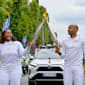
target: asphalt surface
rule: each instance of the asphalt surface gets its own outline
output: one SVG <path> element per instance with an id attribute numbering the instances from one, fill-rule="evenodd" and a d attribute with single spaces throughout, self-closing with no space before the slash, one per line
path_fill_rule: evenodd
<path id="1" fill-rule="evenodd" d="M 21 85 L 28 85 L 28 75 L 26 75 L 22 77 L 21 81 Z M 85 85 L 85 75 L 84 77 L 84 85 Z"/>
<path id="2" fill-rule="evenodd" d="M 26 76 L 22 76 L 21 83 L 21 85 L 28 85 L 28 75 L 24 75 Z"/>

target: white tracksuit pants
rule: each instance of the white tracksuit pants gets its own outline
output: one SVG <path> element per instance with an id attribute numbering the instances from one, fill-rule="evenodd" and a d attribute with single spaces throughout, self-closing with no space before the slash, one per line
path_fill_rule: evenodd
<path id="1" fill-rule="evenodd" d="M 73 85 L 73 81 L 74 81 L 74 85 L 83 85 L 84 75 L 83 70 L 83 66 L 81 65 L 73 66 L 69 66 L 65 65 L 64 68 L 64 85 Z"/>
<path id="2" fill-rule="evenodd" d="M 10 69 L 4 68 L 5 67 L 0 68 L 0 85 L 20 85 L 21 75 L 22 75 L 22 71 L 20 66 L 16 66 L 18 67 L 11 67 L 15 69 L 8 70 Z"/>

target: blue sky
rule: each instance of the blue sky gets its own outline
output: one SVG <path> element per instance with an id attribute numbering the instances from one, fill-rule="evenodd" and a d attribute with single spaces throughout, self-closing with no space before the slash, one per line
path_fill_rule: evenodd
<path id="1" fill-rule="evenodd" d="M 69 24 L 77 24 L 79 26 L 79 30 L 78 34 L 83 37 L 85 37 L 85 0 L 38 0 L 40 1 L 40 5 L 42 5 L 47 8 L 49 14 L 50 22 L 49 22 L 54 31 L 58 33 L 58 40 L 61 41 L 66 37 L 68 36 L 67 29 Z"/>

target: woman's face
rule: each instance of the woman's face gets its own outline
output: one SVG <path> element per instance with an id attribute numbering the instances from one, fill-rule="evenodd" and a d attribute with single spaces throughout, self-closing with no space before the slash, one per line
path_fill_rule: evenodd
<path id="1" fill-rule="evenodd" d="M 12 32 L 10 31 L 12 30 L 6 30 L 3 37 L 5 38 L 5 41 L 11 41 L 13 36 Z"/>

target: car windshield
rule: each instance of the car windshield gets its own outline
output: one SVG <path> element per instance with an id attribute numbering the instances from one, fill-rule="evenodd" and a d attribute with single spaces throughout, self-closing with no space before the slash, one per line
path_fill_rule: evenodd
<path id="1" fill-rule="evenodd" d="M 42 59 L 49 59 L 47 58 L 56 59 L 62 59 L 62 57 L 58 55 L 58 54 L 54 52 L 45 51 L 42 51 L 38 52 L 35 56 L 35 58 Z"/>

